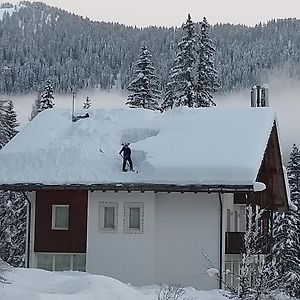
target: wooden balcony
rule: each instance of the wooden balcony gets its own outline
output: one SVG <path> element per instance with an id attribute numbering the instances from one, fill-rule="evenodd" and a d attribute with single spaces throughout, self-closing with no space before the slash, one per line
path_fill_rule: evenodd
<path id="1" fill-rule="evenodd" d="M 245 251 L 244 240 L 244 232 L 225 232 L 225 254 L 240 254 L 244 252 Z M 271 237 L 268 235 L 262 235 L 258 243 L 257 248 L 255 252 L 255 254 L 265 254 L 269 253 L 270 249 L 271 241 Z"/>
<path id="2" fill-rule="evenodd" d="M 225 232 L 225 254 L 239 254 L 244 252 L 244 240 L 243 242 L 244 233 L 242 232 Z"/>

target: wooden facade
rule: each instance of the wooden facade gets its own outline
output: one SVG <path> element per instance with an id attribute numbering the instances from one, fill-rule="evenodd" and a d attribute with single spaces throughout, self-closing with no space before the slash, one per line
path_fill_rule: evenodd
<path id="1" fill-rule="evenodd" d="M 85 253 L 86 251 L 87 229 L 87 215 L 88 193 L 87 191 L 66 190 L 51 190 L 45 191 L 41 190 L 36 192 L 35 230 L 34 252 Z M 69 223 L 68 230 L 56 230 L 52 229 L 52 205 L 69 205 Z"/>

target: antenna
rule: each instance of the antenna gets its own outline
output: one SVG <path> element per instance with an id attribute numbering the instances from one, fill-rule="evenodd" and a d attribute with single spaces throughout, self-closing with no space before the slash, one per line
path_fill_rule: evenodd
<path id="1" fill-rule="evenodd" d="M 75 113 L 75 98 L 76 92 L 75 94 L 75 90 L 73 87 L 72 94 L 72 98 L 73 96 L 72 101 L 72 122 L 76 122 Z"/>

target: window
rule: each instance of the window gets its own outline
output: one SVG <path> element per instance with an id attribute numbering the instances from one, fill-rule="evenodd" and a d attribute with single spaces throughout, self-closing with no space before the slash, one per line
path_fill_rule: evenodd
<path id="1" fill-rule="evenodd" d="M 140 207 L 130 207 L 129 210 L 129 228 L 138 229 L 140 229 Z"/>
<path id="2" fill-rule="evenodd" d="M 115 202 L 100 202 L 99 205 L 99 221 L 98 228 L 99 226 L 99 231 L 106 232 L 117 232 L 118 228 L 117 227 L 117 214 L 118 204 Z"/>
<path id="3" fill-rule="evenodd" d="M 237 232 L 239 231 L 239 215 L 237 211 L 234 211 L 234 231 Z"/>
<path id="4" fill-rule="evenodd" d="M 227 227 L 226 225 L 227 231 L 228 232 L 230 232 L 231 228 L 231 213 L 230 209 L 227 209 L 227 217 L 226 221 L 227 225 L 226 223 Z"/>
<path id="5" fill-rule="evenodd" d="M 144 207 L 143 203 L 139 202 L 132 202 L 130 203 L 124 203 L 124 233 L 143 233 L 143 223 L 144 211 Z"/>
<path id="6" fill-rule="evenodd" d="M 36 254 L 37 262 L 37 268 L 46 270 L 51 271 L 67 271 L 71 270 L 76 271 L 85 271 L 86 269 L 86 255 L 82 253 L 75 254 L 61 253 L 38 253 Z"/>
<path id="7" fill-rule="evenodd" d="M 67 271 L 71 270 L 70 265 L 70 260 L 71 256 L 67 254 L 56 254 L 55 256 L 54 254 L 55 264 L 54 262 L 55 271 Z"/>
<path id="8" fill-rule="evenodd" d="M 69 205 L 52 205 L 52 229 L 55 230 L 68 230 L 69 226 Z"/>

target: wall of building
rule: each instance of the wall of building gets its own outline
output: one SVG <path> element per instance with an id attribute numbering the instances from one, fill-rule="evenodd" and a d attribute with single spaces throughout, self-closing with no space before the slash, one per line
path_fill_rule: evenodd
<path id="1" fill-rule="evenodd" d="M 156 270 L 156 283 L 162 282 L 172 284 L 180 284 L 184 286 L 193 286 L 200 289 L 212 289 L 218 287 L 218 283 L 207 275 L 207 269 L 211 267 L 202 253 L 206 253 L 216 269 L 219 268 L 219 245 L 220 208 L 217 194 L 210 194 L 202 193 L 194 194 L 190 193 L 186 194 L 174 193 L 170 194 L 162 193 L 156 195 Z"/>
<path id="2" fill-rule="evenodd" d="M 86 253 L 86 240 L 87 208 L 87 191 L 65 190 L 42 190 L 36 192 L 35 211 L 35 233 L 34 252 L 77 253 Z M 68 230 L 56 230 L 52 229 L 52 205 L 69 205 L 69 223 Z"/>
<path id="3" fill-rule="evenodd" d="M 150 284 L 155 282 L 155 204 L 154 193 L 126 192 L 105 192 L 94 191 L 89 193 L 88 220 L 87 267 L 87 271 L 94 274 L 99 274 L 113 277 L 122 281 L 138 285 Z M 144 210 L 143 233 L 124 233 L 124 202 L 140 202 L 144 203 Z M 118 214 L 117 212 L 118 226 L 116 232 L 103 232 L 99 231 L 99 202 L 113 203 L 118 202 Z"/>
<path id="4" fill-rule="evenodd" d="M 160 283 L 179 284 L 204 289 L 218 288 L 218 283 L 209 277 L 206 272 L 209 265 L 201 251 L 208 255 L 215 267 L 219 268 L 219 218 L 220 208 L 217 194 L 210 195 L 203 193 L 194 194 L 164 193 L 109 192 L 104 193 L 96 191 L 89 194 L 88 217 L 87 272 L 111 276 L 124 282 L 128 282 L 137 285 L 162 284 Z M 124 233 L 124 206 L 126 202 L 144 202 L 144 214 L 143 233 Z M 114 232 L 99 232 L 99 202 L 118 203 L 118 229 Z"/>

